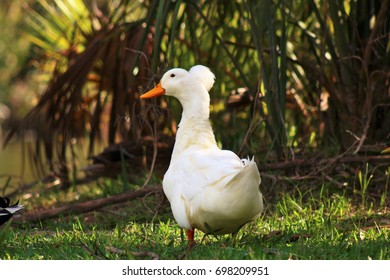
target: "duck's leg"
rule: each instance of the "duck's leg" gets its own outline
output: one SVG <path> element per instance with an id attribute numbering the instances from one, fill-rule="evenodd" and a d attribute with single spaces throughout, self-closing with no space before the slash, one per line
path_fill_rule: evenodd
<path id="1" fill-rule="evenodd" d="M 188 246 L 185 251 L 185 253 L 179 258 L 182 259 L 186 259 L 187 257 L 191 252 L 195 244 L 194 237 L 194 235 L 195 229 L 188 229 L 187 232 L 188 242 Z"/>
<path id="2" fill-rule="evenodd" d="M 236 241 L 238 233 L 240 230 L 246 223 L 242 224 L 244 225 L 239 226 L 237 230 L 236 231 L 232 233 L 232 245 L 234 246 L 236 245 Z"/>
<path id="3" fill-rule="evenodd" d="M 188 244 L 191 248 L 195 243 L 194 238 L 195 229 L 189 229 L 190 230 L 187 230 Z"/>
<path id="4" fill-rule="evenodd" d="M 235 247 L 236 247 L 236 241 L 237 235 L 239 230 L 238 230 L 233 233 L 232 234 L 232 246 Z"/>

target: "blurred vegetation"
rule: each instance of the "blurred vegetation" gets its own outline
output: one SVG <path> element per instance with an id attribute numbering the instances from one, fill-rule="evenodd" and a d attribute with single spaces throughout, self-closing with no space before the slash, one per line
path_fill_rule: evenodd
<path id="1" fill-rule="evenodd" d="M 18 78 L 18 73 L 22 68 L 24 63 L 28 57 L 29 53 L 30 42 L 23 36 L 21 31 L 22 25 L 21 19 L 23 18 L 24 12 L 22 5 L 25 1 L 16 0 L 18 1 L 0 1 L 0 24 L 3 28 L 0 29 L 0 125 L 9 118 L 11 113 L 25 114 L 32 106 L 24 106 L 35 97 L 24 81 Z M 11 105 L 13 110 L 10 110 Z M 14 112 L 15 109 L 19 112 Z"/>
<path id="2" fill-rule="evenodd" d="M 7 122 L 8 141 L 15 135 L 23 138 L 33 135 L 36 142 L 32 149 L 32 159 L 41 176 L 54 176 L 67 186 L 77 177 L 77 144 L 85 145 L 95 164 L 104 164 L 106 173 L 99 169 L 89 169 L 89 173 L 98 176 L 115 172 L 108 165 L 127 159 L 133 171 L 142 165 L 148 168 L 155 163 L 153 155 L 158 150 L 158 161 L 169 163 L 169 155 L 181 109 L 176 101 L 163 98 L 150 102 L 140 102 L 139 95 L 154 85 L 166 70 L 173 67 L 189 68 L 195 64 L 208 65 L 216 75 L 216 83 L 211 92 L 212 119 L 217 140 L 223 148 L 234 150 L 243 156 L 254 154 L 258 162 L 265 163 L 290 160 L 318 155 L 329 156 L 341 154 L 377 154 L 390 144 L 390 45 L 389 41 L 390 19 L 389 0 L 324 1 L 320 0 L 300 1 L 272 0 L 252 1 L 158 1 L 112 0 L 108 1 L 54 0 L 27 1 L 17 13 L 1 17 L 3 21 L 10 21 L 12 29 L 3 28 L 1 32 L 8 36 L 24 33 L 10 45 L 0 42 L 0 52 L 7 53 L 0 66 L 7 63 L 7 76 L 2 76 L 2 90 L 11 92 L 9 86 L 16 80 L 33 81 L 31 86 L 23 92 L 28 104 L 32 106 L 26 115 Z M 13 111 L 20 106 L 10 99 L 15 98 L 2 91 L 1 96 Z M 10 12 L 20 1 L 1 1 L 2 11 Z M 28 53 L 11 55 L 27 44 L 27 38 L 31 45 Z M 24 60 L 24 68 L 17 69 L 11 62 L 16 58 Z M 96 145 L 100 149 L 109 147 L 103 154 L 96 155 Z M 123 166 L 119 163 L 116 170 L 123 171 Z"/>

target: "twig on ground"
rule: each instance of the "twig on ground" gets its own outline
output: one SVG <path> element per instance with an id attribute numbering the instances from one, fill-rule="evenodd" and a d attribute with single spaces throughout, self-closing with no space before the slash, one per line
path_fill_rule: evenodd
<path id="1" fill-rule="evenodd" d="M 98 255 L 89 248 L 85 243 L 81 242 L 81 245 L 84 250 L 91 255 L 97 259 L 102 260 L 106 259 L 104 258 L 102 258 L 102 257 Z"/>
<path id="2" fill-rule="evenodd" d="M 153 252 L 149 251 L 144 251 L 146 252 L 132 252 L 130 253 L 136 257 L 152 257 L 153 260 L 159 260 L 160 258 L 161 257 L 157 254 Z"/>
<path id="3" fill-rule="evenodd" d="M 28 222 L 37 221 L 50 218 L 54 218 L 59 216 L 63 214 L 80 214 L 96 210 L 103 207 L 114 204 L 123 202 L 137 198 L 142 197 L 150 193 L 155 192 L 159 190 L 161 191 L 161 187 L 156 187 L 152 188 L 145 188 L 140 190 L 127 192 L 115 195 L 105 198 L 101 198 L 87 201 L 76 204 L 67 205 L 55 208 L 49 209 L 45 209 L 35 210 L 22 216 L 15 217 L 14 221 L 19 221 Z"/>

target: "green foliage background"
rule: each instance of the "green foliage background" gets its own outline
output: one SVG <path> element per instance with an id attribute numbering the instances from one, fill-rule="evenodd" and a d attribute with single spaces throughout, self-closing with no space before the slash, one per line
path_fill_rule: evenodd
<path id="1" fill-rule="evenodd" d="M 389 8 L 388 1 L 357 0 L 353 1 L 289 1 L 285 0 L 239 1 L 85 1 L 79 0 L 43 1 L 26 2 L 24 12 L 21 38 L 28 39 L 32 45 L 32 52 L 23 69 L 33 67 L 40 87 L 35 90 L 35 107 L 17 130 L 31 128 L 36 121 L 48 121 L 50 139 L 39 139 L 46 146 L 45 155 L 50 161 L 57 157 L 59 162 L 65 162 L 70 144 L 78 138 L 90 138 L 91 148 L 100 131 L 102 118 L 108 118 L 107 144 L 123 141 L 139 142 L 142 135 L 151 133 L 143 129 L 142 121 L 153 123 L 155 116 L 150 116 L 150 106 L 139 101 L 138 96 L 155 83 L 168 68 L 176 67 L 189 68 L 195 64 L 206 64 L 216 73 L 217 81 L 211 92 L 213 121 L 218 139 L 223 147 L 246 153 L 265 155 L 264 160 L 288 159 L 303 150 L 329 147 L 337 152 L 348 149 L 358 153 L 363 144 L 389 143 L 390 123 L 389 105 Z M 164 113 L 158 117 L 159 131 L 172 136 L 170 112 L 177 118 L 181 109 L 175 102 L 161 101 Z M 231 96 L 232 92 L 240 88 L 248 89 L 244 96 Z M 16 6 L 5 1 L 2 5 L 12 8 Z M 60 151 L 55 153 L 56 144 Z M 237 98 L 242 102 L 234 103 Z"/>

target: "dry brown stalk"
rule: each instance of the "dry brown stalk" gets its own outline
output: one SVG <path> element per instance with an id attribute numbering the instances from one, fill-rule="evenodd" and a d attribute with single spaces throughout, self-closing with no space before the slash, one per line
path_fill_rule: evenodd
<path id="1" fill-rule="evenodd" d="M 137 198 L 142 197 L 148 194 L 155 192 L 161 191 L 161 187 L 155 187 L 153 188 L 145 188 L 135 191 L 129 191 L 124 193 L 113 195 L 109 197 L 96 199 L 82 202 L 76 204 L 72 204 L 49 209 L 41 209 L 32 211 L 18 217 L 14 217 L 14 221 L 31 222 L 57 217 L 61 215 L 76 214 L 80 214 L 96 210 L 109 205 L 125 202 Z"/>

